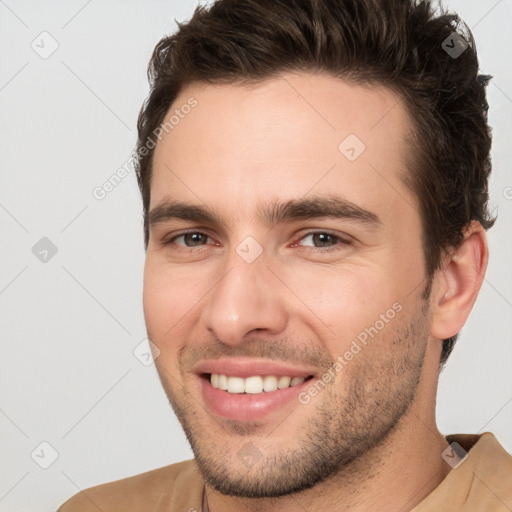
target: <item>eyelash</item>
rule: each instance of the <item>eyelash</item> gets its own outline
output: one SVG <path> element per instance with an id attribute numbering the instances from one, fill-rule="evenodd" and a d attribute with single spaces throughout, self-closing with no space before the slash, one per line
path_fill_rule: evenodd
<path id="1" fill-rule="evenodd" d="M 352 244 L 350 240 L 344 238 L 338 234 L 324 230 L 318 230 L 316 231 L 310 231 L 305 233 L 296 241 L 292 243 L 292 247 L 299 247 L 299 250 L 313 250 L 313 252 L 319 252 L 324 253 L 339 250 L 344 246 Z M 333 238 L 339 242 L 333 246 L 324 248 L 307 246 L 298 246 L 298 242 L 301 241 L 307 237 L 315 234 L 324 234 Z M 210 238 L 207 234 L 199 231 L 188 231 L 175 236 L 163 242 L 164 246 L 175 244 L 176 240 L 190 234 L 199 234 Z M 193 246 L 189 247 L 185 245 L 178 244 L 184 249 L 188 249 L 192 250 L 196 249 L 200 249 L 205 246 Z"/>

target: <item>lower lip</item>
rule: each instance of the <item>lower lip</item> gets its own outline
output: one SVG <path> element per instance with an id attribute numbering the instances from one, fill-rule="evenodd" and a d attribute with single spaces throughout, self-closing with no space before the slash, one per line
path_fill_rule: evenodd
<path id="1" fill-rule="evenodd" d="M 258 394 L 240 393 L 237 394 L 214 388 L 211 384 L 208 378 L 200 377 L 202 396 L 209 410 L 216 415 L 228 419 L 243 421 L 256 421 L 277 410 L 280 410 L 288 404 L 293 403 L 300 405 L 298 396 L 309 384 L 309 379 L 298 385 L 269 392 L 263 392 Z"/>

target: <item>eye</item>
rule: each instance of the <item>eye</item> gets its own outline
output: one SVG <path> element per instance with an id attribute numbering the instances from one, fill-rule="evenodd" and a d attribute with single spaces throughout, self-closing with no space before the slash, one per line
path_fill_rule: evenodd
<path id="1" fill-rule="evenodd" d="M 308 232 L 298 240 L 300 241 L 294 243 L 291 247 L 309 247 L 321 249 L 327 249 L 319 252 L 327 252 L 331 250 L 336 250 L 342 246 L 349 245 L 351 241 L 346 238 L 344 238 L 336 234 L 324 231 Z"/>
<path id="2" fill-rule="evenodd" d="M 349 237 L 342 237 L 341 235 L 325 231 L 317 231 L 306 233 L 290 246 L 305 249 L 318 249 L 318 252 L 327 252 L 343 248 L 351 243 Z M 198 247 L 203 247 L 209 243 L 218 244 L 210 238 L 207 234 L 196 231 L 192 231 L 177 235 L 164 242 L 164 245 L 175 245 L 184 248 L 188 248 L 192 249 Z"/>
<path id="3" fill-rule="evenodd" d="M 174 237 L 164 243 L 167 245 L 173 243 L 179 245 L 190 248 L 201 246 L 209 240 L 212 241 L 206 234 L 199 232 L 188 232 Z M 177 242 L 181 239 L 182 243 Z"/>

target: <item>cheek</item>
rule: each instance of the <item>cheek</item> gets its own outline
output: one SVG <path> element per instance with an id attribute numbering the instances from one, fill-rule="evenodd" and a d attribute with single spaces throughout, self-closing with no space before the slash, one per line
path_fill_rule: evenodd
<path id="1" fill-rule="evenodd" d="M 329 349 L 333 355 L 345 350 L 348 345 L 368 328 L 374 326 L 377 322 L 377 328 L 387 329 L 387 325 L 391 323 L 388 319 L 396 317 L 396 309 L 401 309 L 401 298 L 399 282 L 382 268 L 360 267 L 353 266 L 349 269 L 334 268 L 313 273 L 307 279 L 303 277 L 295 289 L 297 295 L 307 305 L 308 315 L 312 315 L 328 326 L 329 330 L 326 336 L 331 340 Z M 383 321 L 381 315 L 385 316 Z"/>
<path id="2" fill-rule="evenodd" d="M 188 315 L 192 313 L 194 305 L 197 303 L 199 290 L 194 279 L 183 272 L 167 268 L 149 257 L 146 261 L 144 275 L 143 300 L 144 313 L 148 334 L 156 340 L 162 342 L 175 336 L 186 323 Z"/>

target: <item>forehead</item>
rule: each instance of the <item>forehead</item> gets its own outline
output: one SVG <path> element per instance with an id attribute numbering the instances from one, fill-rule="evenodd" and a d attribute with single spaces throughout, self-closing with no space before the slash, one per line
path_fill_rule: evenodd
<path id="1" fill-rule="evenodd" d="M 266 198 L 298 198 L 310 193 L 335 193 L 363 207 L 377 206 L 385 210 L 392 208 L 392 199 L 407 203 L 402 208 L 410 208 L 414 200 L 400 178 L 406 171 L 407 144 L 406 138 L 412 128 L 406 107 L 398 95 L 388 88 L 375 85 L 354 85 L 325 74 L 284 73 L 278 77 L 255 84 L 193 84 L 183 89 L 167 113 L 165 120 L 173 116 L 155 150 L 151 191 L 151 208 L 170 196 L 196 203 L 205 202 L 229 214 L 248 212 Z"/>

